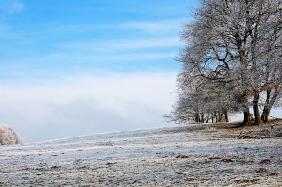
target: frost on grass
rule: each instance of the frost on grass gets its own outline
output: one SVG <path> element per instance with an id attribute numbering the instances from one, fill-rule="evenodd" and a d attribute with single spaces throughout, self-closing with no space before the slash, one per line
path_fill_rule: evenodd
<path id="1" fill-rule="evenodd" d="M 19 137 L 14 130 L 5 125 L 1 125 L 0 123 L 0 145 L 5 145 L 16 144 L 20 144 L 21 142 Z"/>

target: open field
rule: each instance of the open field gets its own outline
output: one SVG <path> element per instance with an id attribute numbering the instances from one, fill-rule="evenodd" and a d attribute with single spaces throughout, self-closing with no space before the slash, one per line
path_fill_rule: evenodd
<path id="1" fill-rule="evenodd" d="M 273 121 L 273 127 L 267 126 L 263 128 L 256 127 L 220 129 L 218 125 L 192 125 L 188 126 L 129 132 L 79 137 L 15 146 L 0 146 L 0 186 L 128 186 L 221 186 L 225 185 L 236 186 L 282 186 L 282 140 L 281 136 L 282 126 L 281 121 Z"/>

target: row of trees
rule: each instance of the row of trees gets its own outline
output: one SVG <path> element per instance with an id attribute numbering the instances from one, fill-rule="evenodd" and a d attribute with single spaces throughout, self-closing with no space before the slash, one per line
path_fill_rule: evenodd
<path id="1" fill-rule="evenodd" d="M 282 20 L 282 5 L 280 0 L 202 0 L 201 7 L 196 10 L 194 22 L 185 26 L 182 37 L 186 44 L 185 48 L 181 53 L 179 60 L 183 66 L 183 70 L 178 76 L 178 91 L 179 97 L 171 116 L 171 119 L 178 122 L 184 122 L 192 119 L 197 122 L 222 121 L 228 121 L 228 113 L 237 112 L 243 112 L 244 116 L 244 124 L 250 123 L 254 120 L 255 124 L 261 124 L 268 121 L 269 114 L 274 105 L 278 103 L 282 90 L 282 64 L 281 60 L 282 52 L 282 38 L 281 34 Z M 253 117 L 249 109 L 253 108 Z"/>

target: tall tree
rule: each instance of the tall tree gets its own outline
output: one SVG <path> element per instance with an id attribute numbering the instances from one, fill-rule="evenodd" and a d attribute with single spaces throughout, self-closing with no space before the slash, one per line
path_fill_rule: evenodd
<path id="1" fill-rule="evenodd" d="M 237 102 L 237 106 L 232 108 L 238 108 L 243 111 L 245 124 L 249 124 L 252 118 L 248 107 L 252 106 L 254 112 L 255 124 L 259 124 L 263 121 L 267 121 L 271 109 L 279 97 L 281 90 L 281 17 L 281 5 L 280 0 L 202 0 L 202 6 L 196 11 L 195 20 L 192 24 L 186 25 L 182 37 L 187 44 L 179 59 L 183 65 L 183 70 L 180 81 L 184 85 L 188 82 L 198 82 L 192 80 L 200 80 L 200 77 L 206 79 L 200 83 L 205 85 L 204 90 L 220 86 L 224 90 L 230 90 L 223 93 L 229 93 L 229 97 L 222 97 L 231 101 L 226 102 L 225 108 L 229 108 L 228 103 L 232 103 Z M 261 117 L 259 108 L 261 99 L 261 93 L 266 92 L 266 98 L 264 104 L 264 109 Z M 186 88 L 180 85 L 179 89 Z M 182 93 L 181 98 L 185 98 Z M 178 104 L 182 103 L 179 100 Z"/>

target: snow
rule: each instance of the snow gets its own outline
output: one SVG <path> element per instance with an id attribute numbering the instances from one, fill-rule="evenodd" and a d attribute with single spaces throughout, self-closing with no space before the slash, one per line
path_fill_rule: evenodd
<path id="1" fill-rule="evenodd" d="M 142 130 L 127 132 L 120 132 L 108 134 L 102 134 L 61 139 L 29 144 L 4 146 L 0 146 L 0 186 L 36 186 L 40 185 L 47 186 L 151 186 L 182 186 L 205 185 L 210 186 L 242 184 L 249 181 L 262 185 L 271 184 L 282 184 L 281 175 L 282 138 L 254 139 L 238 139 L 239 130 L 216 130 L 205 124 L 150 130 Z M 264 159 L 270 159 L 271 163 L 265 166 L 259 163 Z M 178 153 L 189 155 L 185 160 L 177 158 Z M 257 173 L 260 168 L 266 169 L 268 172 Z"/>

